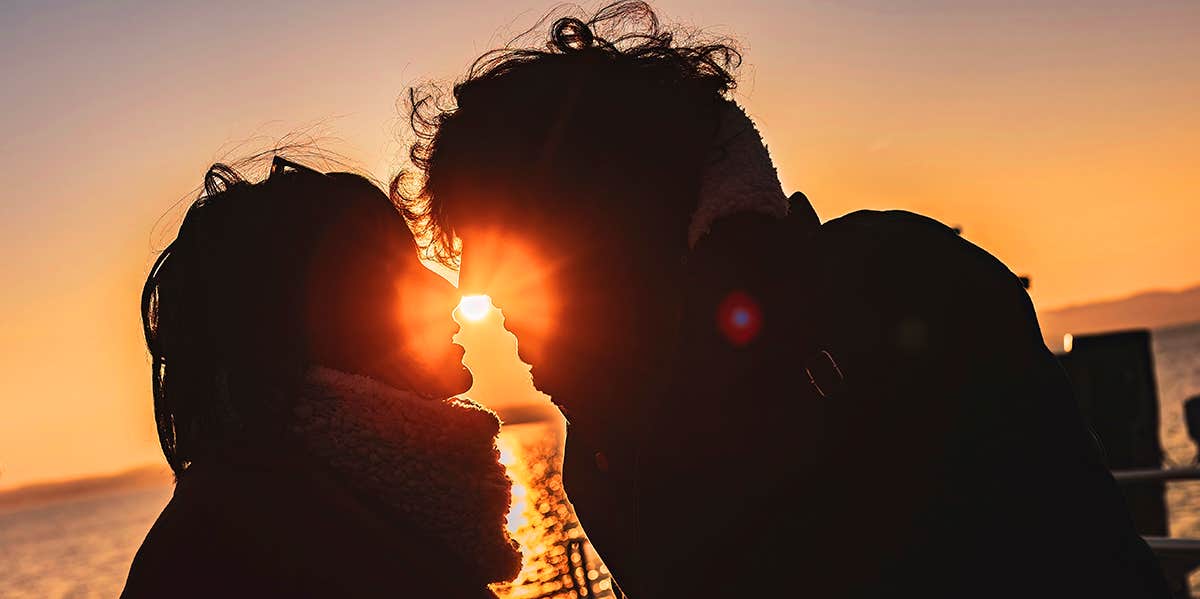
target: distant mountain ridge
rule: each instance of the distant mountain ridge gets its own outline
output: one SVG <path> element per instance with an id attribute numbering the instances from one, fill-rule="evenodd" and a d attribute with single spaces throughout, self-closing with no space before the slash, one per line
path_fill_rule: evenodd
<path id="1" fill-rule="evenodd" d="M 1074 335 L 1137 328 L 1156 329 L 1200 321 L 1200 285 L 1178 291 L 1156 291 L 1141 293 L 1124 298 L 1039 312 L 1039 318 L 1044 336 L 1049 340 L 1060 339 L 1066 332 Z"/>
<path id="2" fill-rule="evenodd" d="M 0 491 L 0 513 L 14 511 L 35 506 L 136 489 L 168 486 L 174 481 L 169 469 L 162 465 L 150 465 L 114 474 L 87 477 L 64 481 L 36 483 L 7 490 Z"/>

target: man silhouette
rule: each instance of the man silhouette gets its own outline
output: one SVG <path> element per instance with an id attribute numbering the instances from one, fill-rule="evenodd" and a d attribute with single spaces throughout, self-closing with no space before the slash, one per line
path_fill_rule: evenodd
<path id="1" fill-rule="evenodd" d="M 1134 532 L 1117 490 L 1094 449 L 1061 371 L 1041 340 L 1033 309 L 1020 281 L 998 261 L 936 221 L 905 212 L 858 212 L 822 225 L 803 194 L 785 195 L 761 138 L 743 111 L 727 98 L 738 54 L 720 41 L 678 44 L 644 3 L 609 5 L 591 18 L 555 20 L 546 49 L 506 49 L 484 55 L 454 89 L 455 111 L 431 114 L 431 100 L 414 95 L 415 162 L 426 178 L 418 191 L 394 181 L 393 195 L 432 239 L 444 263 L 461 266 L 461 286 L 466 293 L 490 293 L 504 312 L 537 384 L 561 405 L 569 423 L 564 469 L 565 488 L 590 538 L 626 592 L 635 597 L 754 596 L 1163 596 L 1165 587 L 1153 556 Z"/>

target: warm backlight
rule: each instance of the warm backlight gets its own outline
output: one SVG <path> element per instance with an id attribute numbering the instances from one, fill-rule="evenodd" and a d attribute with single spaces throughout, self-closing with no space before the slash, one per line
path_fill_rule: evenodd
<path id="1" fill-rule="evenodd" d="M 471 295 L 462 297 L 458 309 L 463 317 L 470 321 L 479 321 L 485 318 L 492 308 L 491 298 L 487 295 Z"/>

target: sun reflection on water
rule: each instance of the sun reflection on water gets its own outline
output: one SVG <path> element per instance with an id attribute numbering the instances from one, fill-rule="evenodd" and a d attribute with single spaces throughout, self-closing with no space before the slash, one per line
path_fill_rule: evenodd
<path id="1" fill-rule="evenodd" d="M 525 513 L 528 508 L 526 499 L 528 491 L 524 483 L 525 476 L 523 470 L 518 464 L 515 441 L 507 436 L 501 436 L 497 442 L 500 452 L 500 463 L 505 466 L 509 476 L 513 481 L 511 494 L 512 502 L 506 520 L 507 529 L 514 537 L 524 527 L 528 525 L 529 520 Z M 522 544 L 522 550 L 526 546 Z"/>
<path id="2" fill-rule="evenodd" d="M 528 365 L 518 357 L 516 337 L 503 326 L 503 315 L 486 294 L 462 297 L 452 316 L 462 326 L 454 339 L 466 349 L 462 363 L 469 368 L 474 378 L 473 386 L 465 395 L 511 417 L 512 421 L 503 425 L 497 443 L 500 459 L 513 483 L 510 509 L 506 517 L 506 526 L 522 551 L 522 568 L 514 582 L 491 586 L 493 591 L 500 599 L 569 599 L 614 597 L 608 572 L 586 539 L 565 494 L 561 476 L 563 425 L 560 414 L 552 406 L 548 397 L 534 388 Z M 544 295 L 525 290 L 516 296 L 536 313 L 545 312 Z M 532 329 L 535 335 L 540 329 L 535 325 Z"/>
<path id="3" fill-rule="evenodd" d="M 513 583 L 493 586 L 493 591 L 502 599 L 568 599 L 613 596 L 608 571 L 587 542 L 566 497 L 562 486 L 558 442 L 549 436 L 539 436 L 535 439 L 525 439 L 503 430 L 498 441 L 501 459 L 513 481 L 513 499 L 507 522 L 509 531 L 521 546 L 524 566 Z"/>

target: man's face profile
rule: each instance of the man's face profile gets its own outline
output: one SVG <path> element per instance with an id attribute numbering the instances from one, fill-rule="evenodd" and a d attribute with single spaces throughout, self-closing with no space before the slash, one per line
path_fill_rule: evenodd
<path id="1" fill-rule="evenodd" d="M 536 367 L 542 366 L 555 344 L 560 342 L 563 334 L 562 299 L 566 294 L 555 275 L 556 261 L 538 244 L 527 235 L 512 227 L 494 226 L 463 231 L 459 290 L 464 296 L 489 295 L 493 304 L 503 312 L 505 327 L 519 339 L 519 355 L 523 361 Z"/>
<path id="2" fill-rule="evenodd" d="M 537 388 L 567 403 L 584 387 L 596 386 L 603 371 L 613 374 L 614 360 L 627 353 L 631 337 L 646 331 L 634 324 L 646 307 L 638 304 L 646 291 L 615 250 L 606 246 L 584 231 L 532 226 L 493 225 L 462 230 L 460 292 L 464 295 L 487 294 L 503 313 L 506 328 L 518 338 L 519 357 L 531 366 Z"/>

